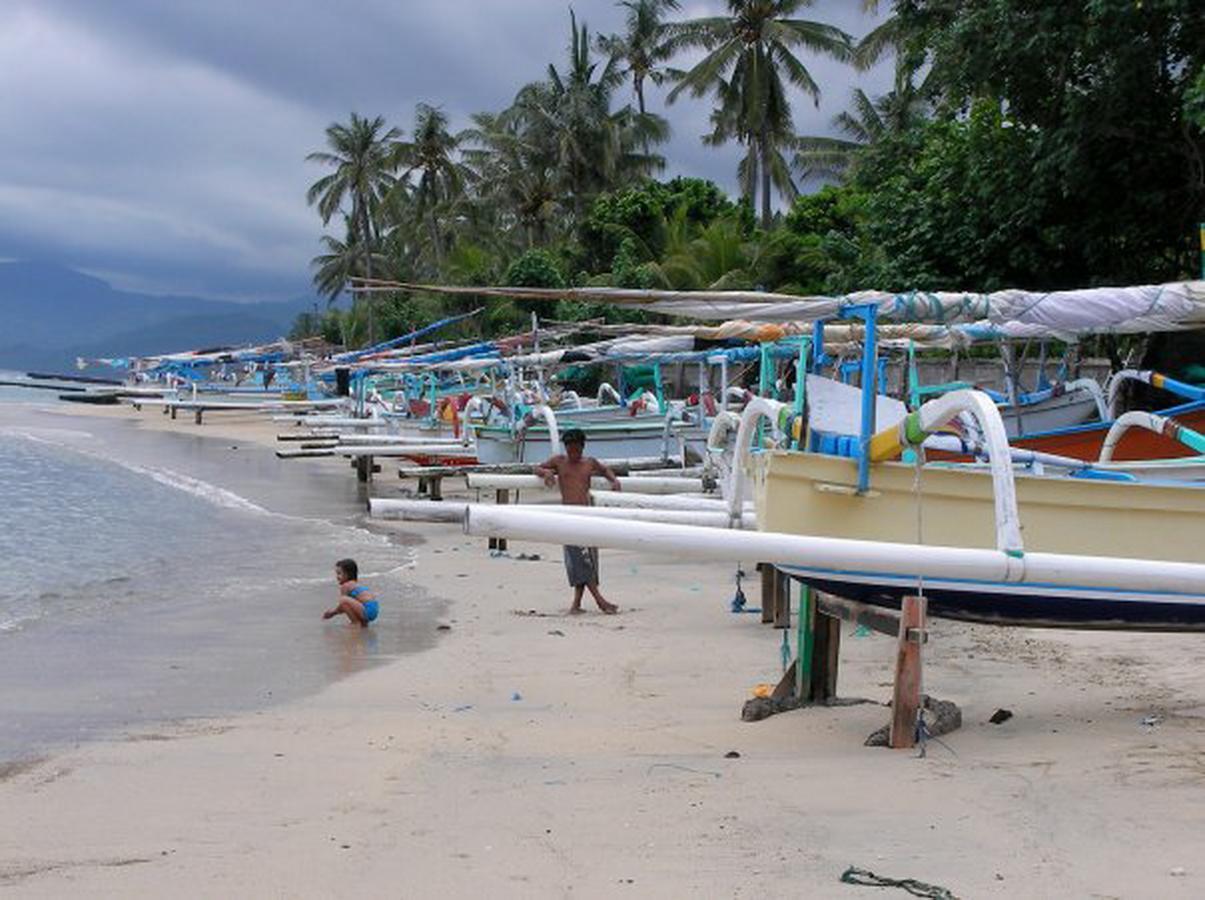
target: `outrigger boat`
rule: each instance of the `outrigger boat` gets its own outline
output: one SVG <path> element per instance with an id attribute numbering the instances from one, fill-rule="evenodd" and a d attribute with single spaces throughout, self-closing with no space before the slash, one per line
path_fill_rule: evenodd
<path id="1" fill-rule="evenodd" d="M 788 449 L 815 441 L 797 407 L 758 398 L 742 414 L 728 499 L 733 523 L 744 517 L 746 487 L 751 481 L 760 532 L 720 530 L 681 525 L 609 521 L 528 509 L 470 508 L 465 529 L 475 534 L 667 552 L 677 555 L 771 562 L 796 579 L 836 595 L 879 606 L 898 607 L 905 595 L 923 593 L 933 615 L 1003 625 L 1157 631 L 1205 631 L 1205 566 L 1198 561 L 1205 541 L 1205 487 L 1144 482 L 1017 475 L 1013 461 L 1018 452 L 1009 446 L 999 408 L 985 393 L 961 390 L 928 402 L 894 422 L 875 422 L 874 387 L 862 391 L 860 432 L 831 445 L 846 455 Z M 903 452 L 922 452 L 927 440 L 967 415 L 975 420 L 988 470 L 889 461 Z M 867 324 L 862 385 L 876 385 L 874 327 L 877 305 L 842 305 L 841 315 L 863 316 Z M 764 429 L 777 437 L 776 448 L 748 454 L 755 433 Z M 1193 284 L 1193 298 L 1200 300 L 1205 285 Z"/>

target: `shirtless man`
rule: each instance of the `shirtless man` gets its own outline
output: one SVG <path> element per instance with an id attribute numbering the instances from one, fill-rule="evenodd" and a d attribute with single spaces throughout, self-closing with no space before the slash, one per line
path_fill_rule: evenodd
<path id="1" fill-rule="evenodd" d="M 621 490 L 619 480 L 611 470 L 597 459 L 583 455 L 585 436 L 581 429 L 570 429 L 561 437 L 566 453 L 553 457 L 541 465 L 535 467 L 535 473 L 542 478 L 547 486 L 559 485 L 563 505 L 590 505 L 590 488 L 592 475 L 606 477 L 615 491 Z M 599 589 L 598 548 L 564 546 L 564 561 L 569 582 L 575 591 L 569 613 L 579 614 L 584 590 L 589 590 L 602 613 L 611 614 L 618 612 L 618 607 L 604 598 Z"/>

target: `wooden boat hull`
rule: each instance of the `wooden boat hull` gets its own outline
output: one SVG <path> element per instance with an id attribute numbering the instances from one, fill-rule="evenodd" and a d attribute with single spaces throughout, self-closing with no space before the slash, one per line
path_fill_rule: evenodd
<path id="1" fill-rule="evenodd" d="M 1173 632 L 1205 632 L 1205 596 L 1105 592 L 1090 588 L 1021 587 L 997 582 L 979 582 L 948 579 L 926 579 L 920 588 L 914 579 L 878 573 L 845 573 L 806 568 L 778 566 L 793 578 L 835 596 L 890 609 L 899 609 L 903 596 L 921 593 L 927 598 L 929 615 L 980 624 L 1074 629 Z"/>
<path id="2" fill-rule="evenodd" d="M 1093 462 L 1098 459 L 1111 423 L 1094 423 L 1085 425 L 1042 433 L 1030 433 L 1011 441 L 1014 446 Z M 1144 429 L 1129 429 L 1113 452 L 1114 460 L 1123 461 L 1170 459 L 1195 455 L 1194 451 L 1176 440 Z M 1160 411 L 1159 415 L 1175 419 L 1180 424 L 1195 431 L 1205 432 L 1205 402 L 1196 401 Z M 928 453 L 931 459 L 963 460 L 967 459 L 954 454 L 936 451 Z"/>
<path id="3" fill-rule="evenodd" d="M 681 454 L 681 441 L 700 453 L 707 437 L 697 426 L 676 426 L 671 429 L 667 441 L 663 419 L 648 423 L 595 423 L 585 427 L 588 454 L 599 459 L 616 460 Z M 516 440 L 507 429 L 488 426 L 475 428 L 477 455 L 482 464 L 525 462 L 542 462 L 552 455 L 550 439 L 546 427 L 532 427 Z M 562 431 L 576 425 L 571 419 L 559 423 Z"/>
<path id="4" fill-rule="evenodd" d="M 1012 440 L 1022 435 L 1042 433 L 1076 426 L 1098 416 L 1098 409 L 1095 398 L 1087 390 L 1078 390 L 1045 399 L 1037 403 L 1023 405 L 1016 407 L 1005 405 L 999 407 L 1008 437 Z"/>
<path id="5" fill-rule="evenodd" d="M 918 476 L 915 467 L 897 463 L 874 466 L 868 494 L 856 495 L 856 462 L 842 457 L 776 452 L 756 456 L 753 464 L 759 527 L 767 531 L 911 544 L 989 549 L 996 545 L 991 477 L 987 473 L 948 467 L 925 467 Z M 977 622 L 1044 627 L 1205 631 L 1205 596 L 1198 595 L 939 579 L 918 580 L 873 571 L 827 570 L 800 565 L 787 569 L 793 577 L 833 594 L 881 606 L 898 607 L 901 596 L 924 590 L 934 615 Z M 1205 541 L 1205 487 L 1109 482 L 1019 476 L 1016 480 L 1018 505 L 1027 551 L 1151 560 L 1152 567 L 1160 561 L 1199 562 Z"/>

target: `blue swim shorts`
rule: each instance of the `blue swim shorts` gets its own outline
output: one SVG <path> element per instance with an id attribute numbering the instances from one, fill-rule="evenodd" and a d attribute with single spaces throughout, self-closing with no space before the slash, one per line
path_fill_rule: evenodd
<path id="1" fill-rule="evenodd" d="M 378 617 L 379 611 L 378 601 L 374 600 L 369 600 L 362 603 L 365 620 L 368 622 L 372 622 Z"/>

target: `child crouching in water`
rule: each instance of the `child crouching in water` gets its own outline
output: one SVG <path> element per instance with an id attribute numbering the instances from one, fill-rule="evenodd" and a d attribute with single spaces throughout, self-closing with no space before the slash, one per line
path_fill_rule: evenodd
<path id="1" fill-rule="evenodd" d="M 335 574 L 339 587 L 340 600 L 336 607 L 324 612 L 323 619 L 329 619 L 341 614 L 346 615 L 349 620 L 364 627 L 377 618 L 379 611 L 378 603 L 374 593 L 369 588 L 358 583 L 358 566 L 353 559 L 343 559 L 335 563 Z"/>

